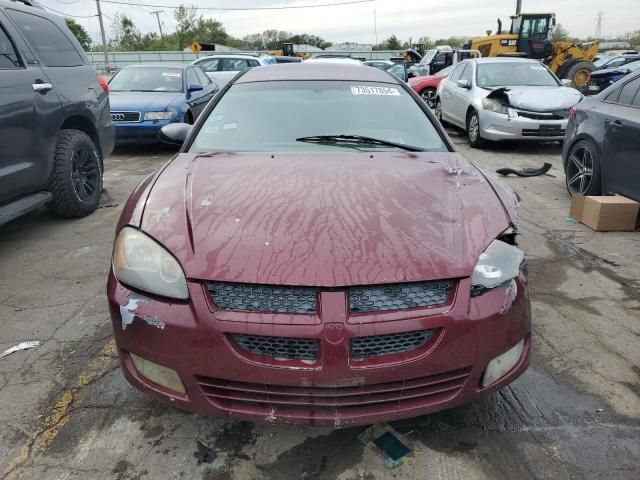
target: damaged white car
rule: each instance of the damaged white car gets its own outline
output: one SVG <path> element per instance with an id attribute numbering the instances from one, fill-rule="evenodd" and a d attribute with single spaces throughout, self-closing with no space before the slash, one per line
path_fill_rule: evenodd
<path id="1" fill-rule="evenodd" d="M 441 122 L 453 124 L 466 130 L 472 147 L 481 147 L 486 141 L 515 140 L 563 141 L 570 109 L 582 100 L 582 94 L 561 81 L 541 62 L 531 59 L 499 57 L 470 59 L 459 63 L 447 78 L 441 81 L 436 94 L 435 107 L 436 115 Z"/>

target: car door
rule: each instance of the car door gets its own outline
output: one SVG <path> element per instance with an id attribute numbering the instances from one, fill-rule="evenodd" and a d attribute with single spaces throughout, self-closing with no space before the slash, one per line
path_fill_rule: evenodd
<path id="1" fill-rule="evenodd" d="M 460 77 L 466 66 L 466 64 L 460 63 L 454 69 L 449 76 L 441 81 L 439 88 L 439 97 L 441 102 L 442 116 L 444 120 L 452 121 L 453 117 L 452 115 L 453 95 L 454 90 L 456 87 L 456 82 Z"/>
<path id="2" fill-rule="evenodd" d="M 601 163 L 603 170 L 603 178 L 606 192 L 613 192 L 640 201 L 640 75 L 627 82 L 605 100 L 602 111 L 605 129 L 603 147 L 603 159 Z"/>
<path id="3" fill-rule="evenodd" d="M 210 97 L 210 92 L 205 88 L 209 85 L 202 85 L 201 78 L 199 78 L 197 73 L 198 67 L 187 67 L 185 74 L 187 93 L 186 98 L 190 109 L 194 116 L 194 119 L 197 118 L 204 108 Z M 192 85 L 199 85 L 203 89 L 192 91 L 189 90 Z"/>
<path id="4" fill-rule="evenodd" d="M 455 123 L 466 128 L 466 115 L 468 108 L 471 103 L 471 94 L 473 87 L 473 65 L 469 62 L 461 63 L 464 67 L 459 80 L 468 81 L 469 88 L 465 88 L 461 86 L 457 85 L 457 80 L 452 87 L 452 97 L 450 110 L 451 116 Z"/>
<path id="5" fill-rule="evenodd" d="M 34 58 L 28 47 L 15 28 L 0 10 L 0 203 L 13 197 L 41 189 L 46 186 L 49 174 L 50 159 L 46 158 L 48 150 L 47 145 L 53 143 L 56 133 L 47 126 L 60 109 L 60 102 L 47 77 Z"/>

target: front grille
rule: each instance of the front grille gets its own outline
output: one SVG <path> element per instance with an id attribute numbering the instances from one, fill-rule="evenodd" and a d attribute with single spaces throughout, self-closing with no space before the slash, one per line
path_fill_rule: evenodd
<path id="1" fill-rule="evenodd" d="M 204 394 L 214 406 L 230 413 L 237 412 L 260 415 L 270 418 L 281 415 L 297 418 L 307 418 L 311 415 L 318 419 L 332 419 L 341 414 L 354 416 L 372 414 L 372 407 L 382 411 L 392 410 L 396 412 L 407 409 L 425 407 L 452 399 L 464 386 L 470 372 L 470 367 L 444 373 L 424 377 L 377 384 L 345 387 L 299 387 L 239 382 L 235 381 L 198 376 L 196 380 Z"/>
<path id="2" fill-rule="evenodd" d="M 317 304 L 317 289 L 313 287 L 298 287 L 252 284 L 245 284 L 214 282 L 208 282 L 207 287 L 214 302 L 219 308 L 229 310 L 242 310 L 256 312 L 309 314 L 316 312 Z"/>
<path id="3" fill-rule="evenodd" d="M 454 282 L 450 280 L 439 280 L 411 283 L 353 287 L 349 291 L 350 311 L 355 312 L 374 312 L 432 306 L 443 304 L 447 302 L 453 288 Z"/>
<path id="4" fill-rule="evenodd" d="M 111 112 L 111 117 L 113 121 L 135 122 L 139 122 L 141 117 L 140 112 Z"/>
<path id="5" fill-rule="evenodd" d="M 292 359 L 316 361 L 318 357 L 319 341 L 314 339 L 309 339 L 277 337 L 238 334 L 230 336 L 237 345 L 243 349 L 255 354 L 267 356 L 279 359 L 284 359 L 288 360 Z"/>
<path id="6" fill-rule="evenodd" d="M 416 331 L 385 335 L 381 335 L 360 337 L 355 337 L 351 339 L 351 357 L 356 360 L 361 360 L 372 357 L 376 357 L 407 352 L 418 348 L 425 344 L 433 335 L 433 330 L 421 330 Z"/>
<path id="7" fill-rule="evenodd" d="M 559 137 L 565 135 L 565 129 L 550 130 L 528 129 L 522 129 L 522 137 Z"/>
<path id="8" fill-rule="evenodd" d="M 560 120 L 568 118 L 568 110 L 562 110 L 560 111 L 543 113 L 523 111 L 517 111 L 518 116 L 531 119 L 540 120 Z"/>

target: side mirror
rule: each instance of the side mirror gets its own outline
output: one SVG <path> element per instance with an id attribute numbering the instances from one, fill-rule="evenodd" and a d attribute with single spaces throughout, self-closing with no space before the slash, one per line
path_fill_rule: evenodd
<path id="1" fill-rule="evenodd" d="M 572 81 L 571 79 L 563 78 L 565 79 L 561 79 L 561 83 L 566 87 L 572 87 Z"/>
<path id="2" fill-rule="evenodd" d="M 192 125 L 184 123 L 171 123 L 164 126 L 160 129 L 159 136 L 160 140 L 166 143 L 180 145 L 184 142 L 188 135 L 192 127 Z"/>
<path id="3" fill-rule="evenodd" d="M 188 92 L 192 92 L 199 91 L 203 90 L 203 86 L 201 84 L 197 83 L 192 83 L 194 84 L 190 84 L 188 88 Z"/>
<path id="4" fill-rule="evenodd" d="M 468 89 L 472 88 L 471 87 L 470 83 L 468 80 L 464 80 L 461 79 L 457 80 L 456 85 L 461 88 Z"/>

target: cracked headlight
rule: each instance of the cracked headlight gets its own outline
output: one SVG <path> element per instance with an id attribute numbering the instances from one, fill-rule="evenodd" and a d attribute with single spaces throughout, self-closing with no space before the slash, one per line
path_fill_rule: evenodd
<path id="1" fill-rule="evenodd" d="M 487 98 L 483 98 L 482 101 L 483 109 L 497 113 L 508 114 L 508 107 L 502 103 L 495 99 Z"/>
<path id="2" fill-rule="evenodd" d="M 119 233 L 116 239 L 112 263 L 115 276 L 122 283 L 149 293 L 165 297 L 180 299 L 185 299 L 189 297 L 185 275 L 178 261 L 162 246 L 154 240 L 139 230 L 129 227 L 125 227 Z"/>
<path id="3" fill-rule="evenodd" d="M 161 112 L 146 112 L 144 116 L 144 120 L 165 120 L 172 119 L 174 115 L 175 111 L 165 111 Z"/>
<path id="4" fill-rule="evenodd" d="M 494 240 L 480 256 L 478 261 L 474 268 L 472 278 L 472 296 L 476 296 L 485 292 L 486 290 L 494 288 L 518 276 L 522 265 L 524 261 L 524 252 L 518 248 L 500 240 Z"/>

